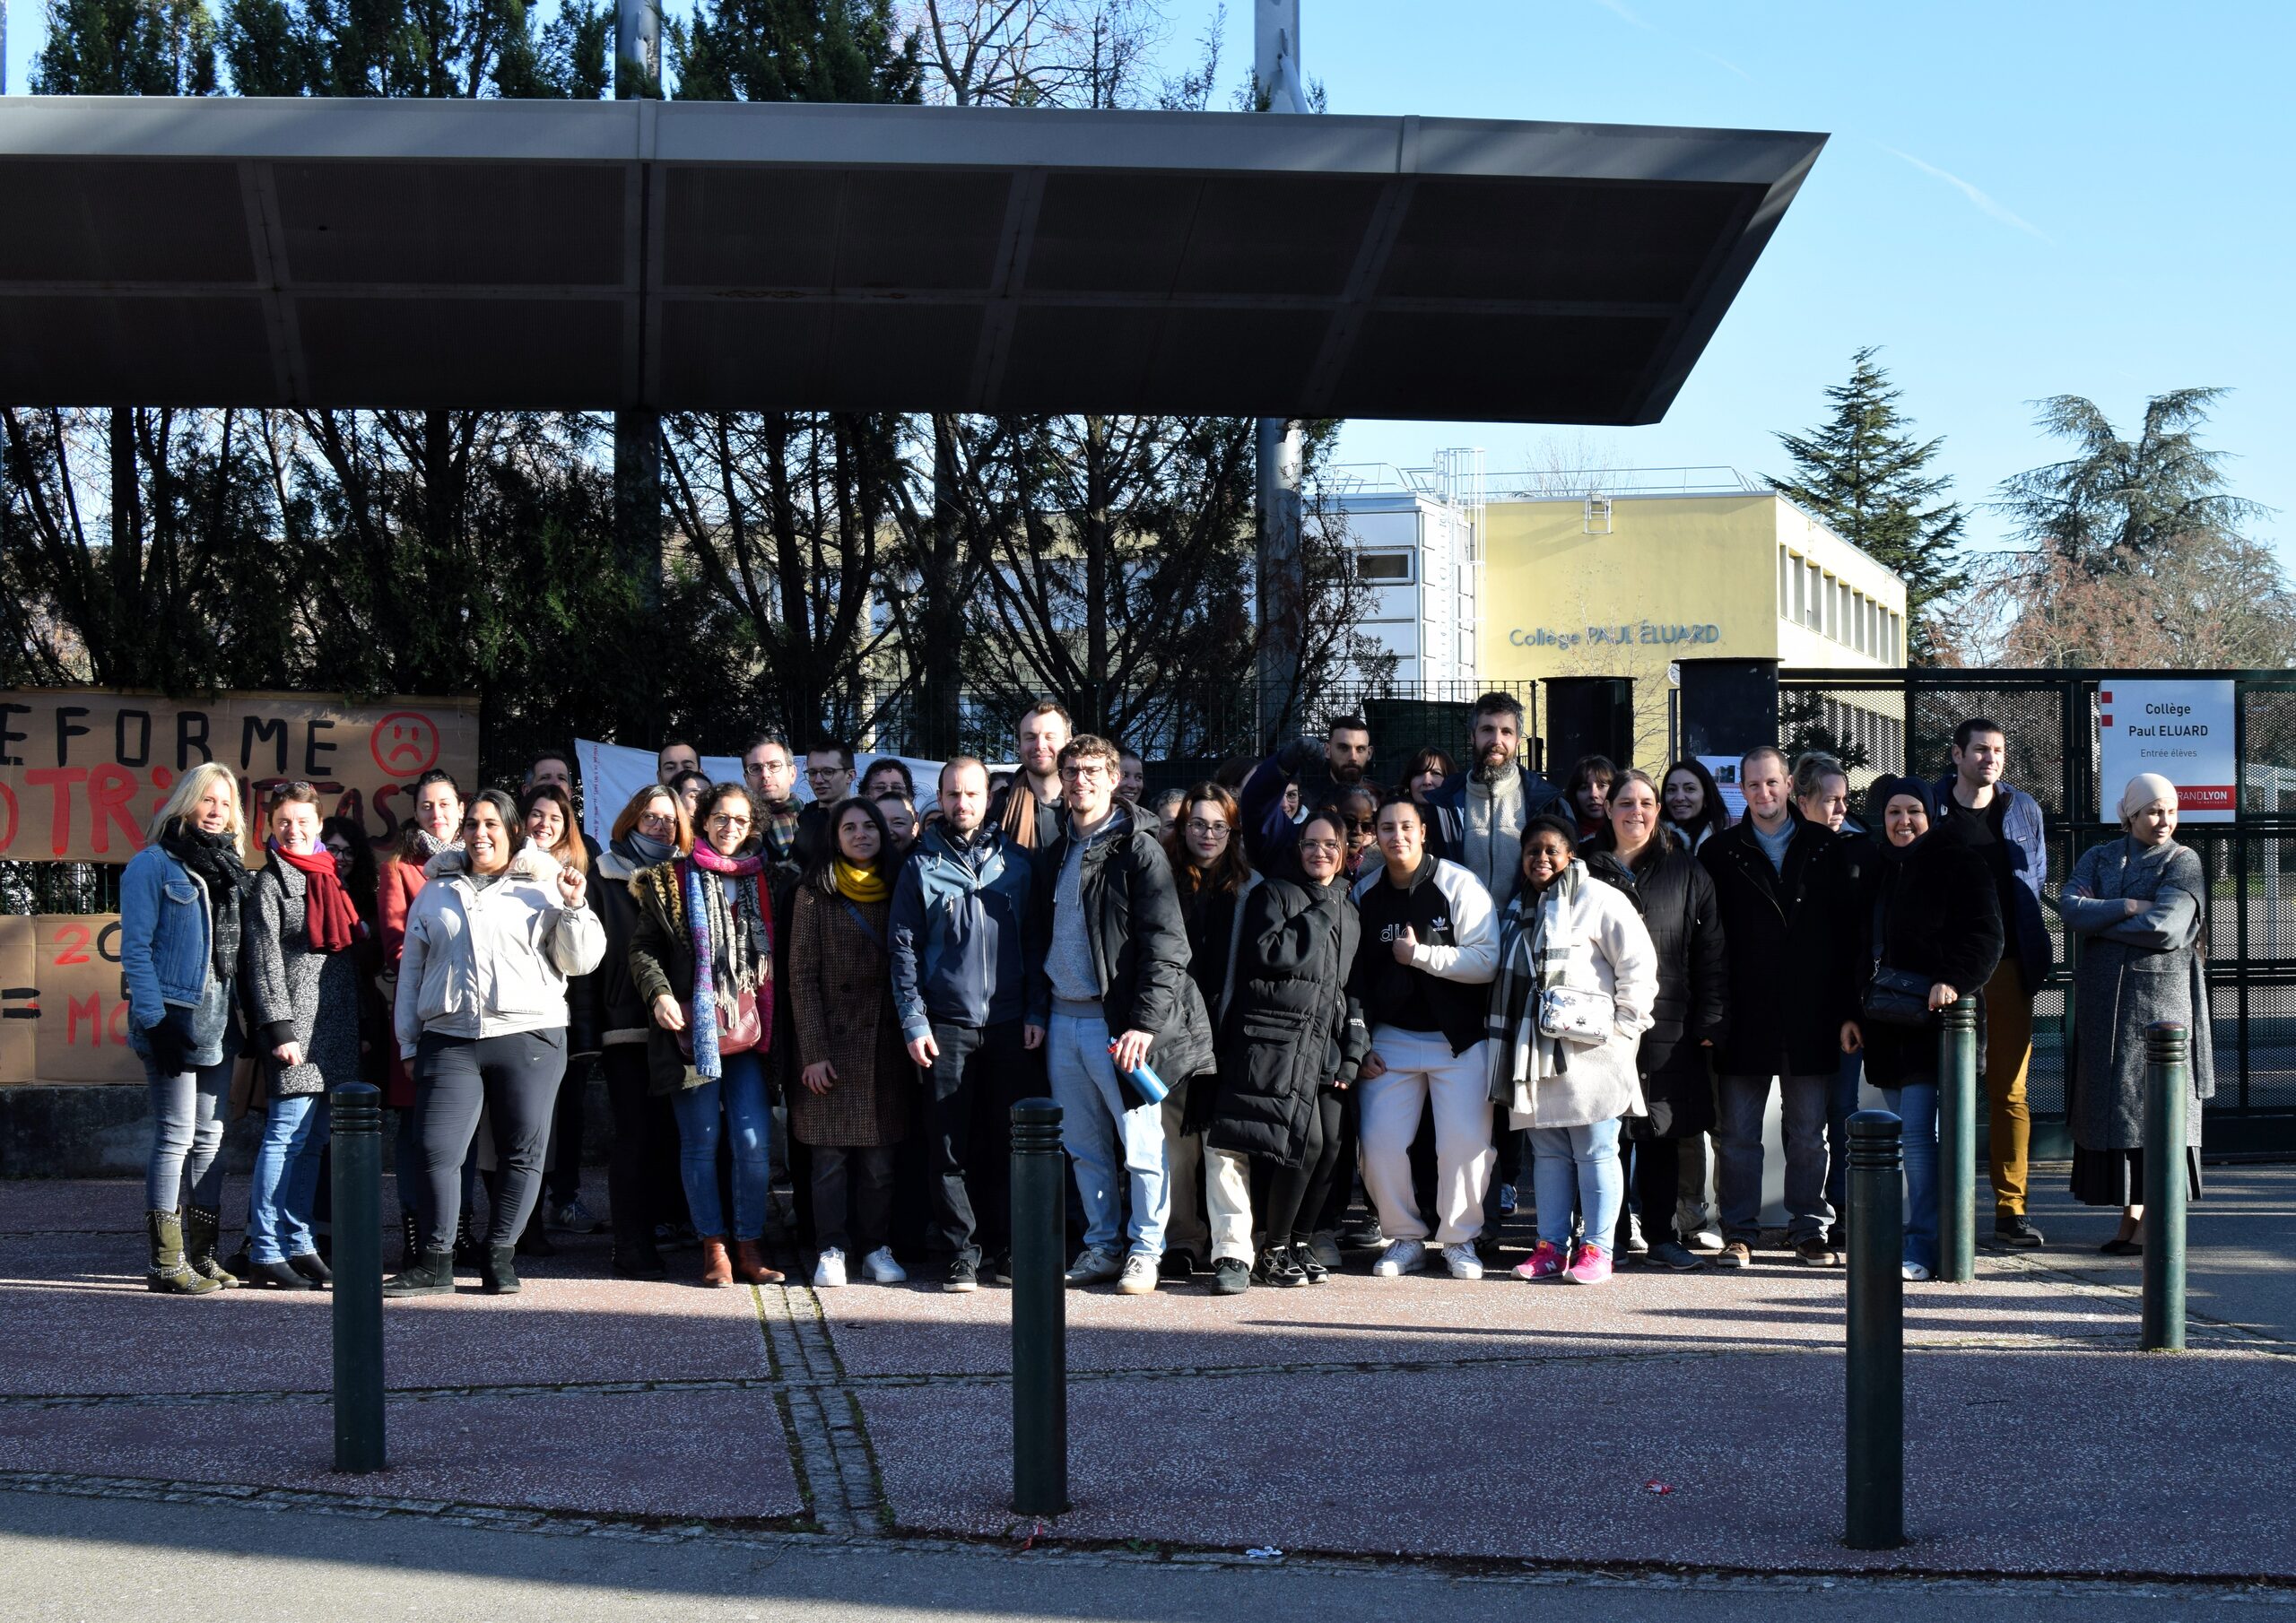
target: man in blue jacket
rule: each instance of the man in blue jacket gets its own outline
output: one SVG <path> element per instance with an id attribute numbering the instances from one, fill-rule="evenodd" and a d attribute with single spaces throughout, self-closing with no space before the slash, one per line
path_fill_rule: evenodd
<path id="1" fill-rule="evenodd" d="M 2005 781 L 2006 750 L 2005 731 L 1992 720 L 1972 716 L 1957 725 L 1952 754 L 1953 770 L 1935 785 L 1940 812 L 1983 856 L 1994 878 L 2005 938 L 2002 961 L 1983 990 L 1986 1020 L 1985 1085 L 1988 1098 L 1989 1173 L 1996 1198 L 1996 1243 L 2021 1248 L 2039 1247 L 2044 1239 L 2026 1213 L 2031 1123 L 2027 1097 L 2033 999 L 2053 968 L 2052 948 L 2039 898 L 2048 870 L 2044 818 L 2036 799 Z"/>
<path id="2" fill-rule="evenodd" d="M 959 756 L 945 763 L 939 778 L 940 819 L 927 825 L 896 882 L 891 907 L 890 951 L 896 1010 L 910 1058 L 928 1074 L 926 1112 L 933 1228 L 939 1244 L 951 1253 L 944 1289 L 961 1292 L 976 1289 L 985 1254 L 991 1277 L 1009 1277 L 1009 1110 L 1029 1072 L 1021 1055 L 1044 1043 L 1045 1013 L 1030 1009 L 1024 933 L 1031 916 L 1032 864 L 988 818 L 987 768 L 974 757 Z"/>

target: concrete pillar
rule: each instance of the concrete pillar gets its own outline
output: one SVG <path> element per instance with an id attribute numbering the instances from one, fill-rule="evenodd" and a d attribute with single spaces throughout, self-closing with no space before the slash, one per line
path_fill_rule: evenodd
<path id="1" fill-rule="evenodd" d="M 1257 598 L 1259 641 L 1257 725 L 1262 744 L 1273 748 L 1300 725 L 1297 704 L 1307 584 L 1300 544 L 1302 438 L 1297 421 L 1265 418 L 1257 422 Z M 1254 0 L 1256 83 L 1269 112 L 1300 113 L 1306 110 L 1298 60 L 1300 0 Z M 1274 220 L 1268 229 L 1282 230 L 1283 222 Z"/>

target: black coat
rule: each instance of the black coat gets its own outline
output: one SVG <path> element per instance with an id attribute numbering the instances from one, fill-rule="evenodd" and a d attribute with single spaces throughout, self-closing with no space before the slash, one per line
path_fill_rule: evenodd
<path id="1" fill-rule="evenodd" d="M 1243 931 L 1233 994 L 1221 1034 L 1217 1093 L 1207 1132 L 1208 1146 L 1299 1167 L 1319 1089 L 1352 1081 L 1370 1038 L 1360 1009 L 1344 991 L 1361 935 L 1358 912 L 1344 877 L 1325 887 L 1301 879 L 1264 881 L 1243 902 Z"/>
<path id="2" fill-rule="evenodd" d="M 1168 857 L 1155 836 L 1135 821 L 1118 832 L 1084 846 L 1078 885 L 1110 1036 L 1136 1028 L 1153 1037 L 1148 1063 L 1170 1088 L 1213 1064 L 1212 1032 L 1204 1000 L 1188 971 L 1190 956 L 1187 930 Z M 1072 840 L 1065 820 L 1058 838 L 1042 852 L 1032 897 L 1036 942 L 1053 941 L 1056 894 Z M 1031 1002 L 1037 1007 L 1049 1003 L 1048 988 Z M 1129 803 L 1117 802 L 1119 811 L 1130 814 Z M 1033 974 L 1047 976 L 1041 960 Z"/>
<path id="3" fill-rule="evenodd" d="M 1709 1055 L 1723 1046 L 1728 1035 L 1728 956 L 1713 881 L 1696 858 L 1679 846 L 1657 857 L 1635 874 L 1611 850 L 1596 847 L 1587 856 L 1590 872 L 1625 891 L 1634 902 L 1652 939 L 1659 968 L 1652 1025 L 1641 1037 L 1637 1062 L 1650 1112 L 1645 1125 L 1650 1137 L 1675 1137 L 1712 1129 L 1716 1119 Z"/>
<path id="4" fill-rule="evenodd" d="M 1857 969 L 1861 987 L 1874 961 L 1878 902 L 1879 947 L 1883 964 L 1948 985 L 1967 997 L 1983 987 L 1997 968 L 2005 941 L 1992 869 L 1950 821 L 1940 821 L 1898 861 L 1877 856 L 1864 877 L 1860 914 L 1865 950 Z M 1861 1020 L 1867 1077 L 1878 1088 L 1897 1088 L 1910 1081 L 1936 1080 L 1938 1025 L 1935 1017 L 1918 1027 Z"/>
<path id="5" fill-rule="evenodd" d="M 1697 856 L 1712 880 L 1728 950 L 1728 1033 L 1716 1051 L 1718 1069 L 1725 1076 L 1832 1075 L 1841 1065 L 1840 1026 L 1854 1015 L 1862 938 L 1854 875 L 1844 842 L 1829 830 L 1796 818 L 1780 875 L 1757 844 L 1751 817 L 1706 841 Z"/>

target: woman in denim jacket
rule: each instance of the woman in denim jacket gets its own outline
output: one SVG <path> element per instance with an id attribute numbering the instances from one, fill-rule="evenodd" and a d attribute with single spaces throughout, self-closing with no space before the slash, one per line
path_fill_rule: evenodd
<path id="1" fill-rule="evenodd" d="M 240 908 L 249 879 L 239 856 L 245 831 L 236 778 L 224 766 L 208 762 L 184 775 L 153 819 L 144 846 L 122 874 L 120 959 L 129 1008 L 129 1046 L 144 1062 L 154 1132 L 146 1170 L 148 1289 L 170 1294 L 202 1295 L 236 1282 L 215 1259 L 223 1167 L 219 1154 L 232 1063 L 241 1045 L 233 1020 L 235 978 L 240 947 Z M 178 1208 L 187 1173 L 191 1185 L 187 1207 Z"/>

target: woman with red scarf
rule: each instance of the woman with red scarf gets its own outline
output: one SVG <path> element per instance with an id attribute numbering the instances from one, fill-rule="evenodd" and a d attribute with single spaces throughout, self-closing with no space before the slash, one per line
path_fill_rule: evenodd
<path id="1" fill-rule="evenodd" d="M 257 1054 L 262 1056 L 269 1097 L 264 1132 L 253 1170 L 248 1228 L 249 1283 L 283 1289 L 322 1289 L 332 1277 L 317 1253 L 311 1220 L 321 1150 L 328 1135 L 328 1089 L 360 1079 L 360 952 L 371 934 L 339 876 L 334 855 L 321 846 L 318 794 L 309 784 L 295 782 L 274 794 L 269 814 L 269 857 L 250 892 L 241 968 Z"/>

